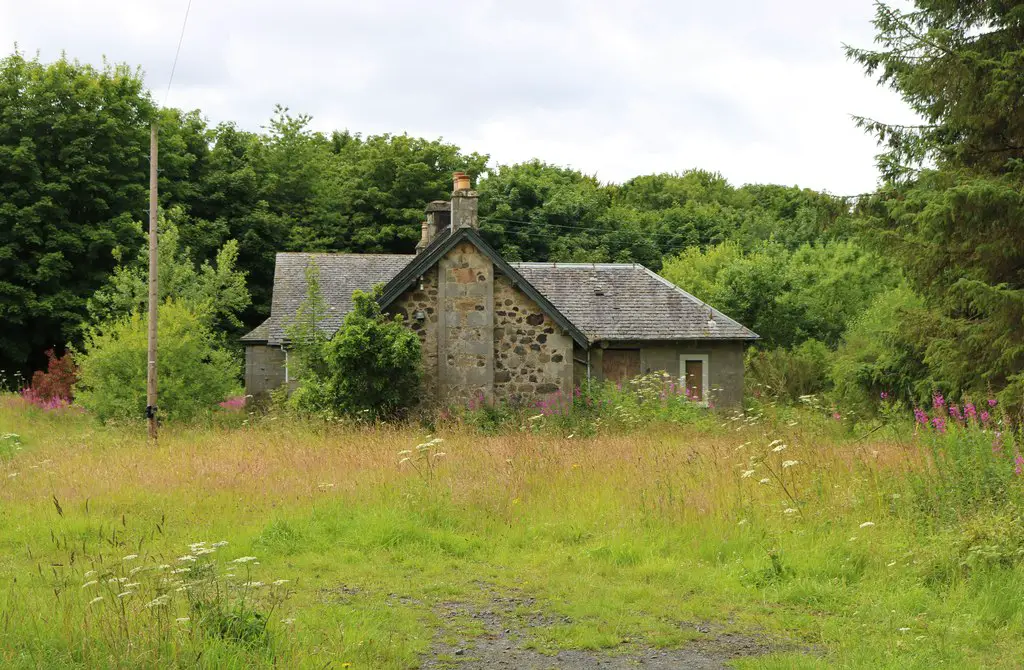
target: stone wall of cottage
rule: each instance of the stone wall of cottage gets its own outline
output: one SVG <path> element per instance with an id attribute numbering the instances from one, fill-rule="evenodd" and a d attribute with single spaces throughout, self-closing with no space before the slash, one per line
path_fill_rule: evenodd
<path id="1" fill-rule="evenodd" d="M 426 271 L 421 280 L 416 283 L 395 301 L 389 310 L 392 313 L 401 315 L 410 329 L 417 334 L 420 340 L 423 359 L 423 371 L 422 398 L 431 405 L 438 396 L 438 327 L 440 316 L 438 308 L 438 266 L 436 265 Z"/>
<path id="2" fill-rule="evenodd" d="M 497 275 L 494 280 L 494 394 L 497 399 L 508 402 L 521 402 L 544 397 L 556 392 L 571 393 L 573 386 L 573 341 L 533 300 L 503 275 Z"/>
<path id="3" fill-rule="evenodd" d="M 438 333 L 438 397 L 443 405 L 467 403 L 472 400 L 493 401 L 494 382 L 493 332 L 494 328 L 494 269 L 492 261 L 472 243 L 463 241 L 459 243 L 438 261 L 438 295 L 440 314 Z"/>
<path id="4" fill-rule="evenodd" d="M 573 387 L 573 341 L 531 298 L 504 276 L 496 273 L 490 260 L 470 243 L 463 243 L 454 248 L 395 301 L 388 311 L 402 316 L 407 326 L 418 335 L 421 343 L 424 375 L 422 397 L 428 405 L 455 405 L 477 400 L 507 402 L 529 402 L 559 391 L 570 393 Z"/>

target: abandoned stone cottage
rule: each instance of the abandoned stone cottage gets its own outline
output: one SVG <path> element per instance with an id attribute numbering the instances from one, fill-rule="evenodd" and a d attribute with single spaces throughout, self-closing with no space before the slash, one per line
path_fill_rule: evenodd
<path id="1" fill-rule="evenodd" d="M 246 349 L 246 392 L 255 396 L 290 382 L 285 329 L 294 319 L 307 291 L 305 273 L 308 263 L 319 265 L 321 290 L 332 314 L 319 325 L 329 336 L 336 332 L 350 308 L 352 292 L 385 285 L 380 301 L 385 311 L 401 315 L 423 344 L 424 399 L 439 406 L 481 397 L 488 403 L 537 398 L 558 392 L 567 393 L 591 380 L 624 381 L 642 373 L 664 371 L 681 380 L 692 396 L 721 405 L 738 405 L 743 397 L 744 345 L 758 335 L 639 264 L 508 263 L 486 243 L 478 231 L 477 196 L 465 174 L 455 173 L 452 200 L 430 202 L 416 254 L 279 253 L 276 258 L 271 315 L 265 322 L 242 338 Z"/>

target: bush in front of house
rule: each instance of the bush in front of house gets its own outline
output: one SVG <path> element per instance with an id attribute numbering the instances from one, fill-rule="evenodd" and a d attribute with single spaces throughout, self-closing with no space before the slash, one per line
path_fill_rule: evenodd
<path id="1" fill-rule="evenodd" d="M 347 314 L 341 327 L 330 340 L 308 337 L 293 346 L 301 361 L 302 374 L 299 385 L 289 400 L 290 407 L 304 414 L 313 414 L 331 418 L 346 416 L 373 420 L 399 418 L 417 402 L 421 389 L 421 350 L 419 338 L 403 325 L 400 317 L 392 318 L 384 314 L 373 294 L 356 290 L 353 295 L 353 310 Z M 291 332 L 296 335 L 304 331 L 301 322 Z M 316 319 L 316 310 L 310 310 L 311 317 Z"/>
<path id="2" fill-rule="evenodd" d="M 240 365 L 234 354 L 221 347 L 206 318 L 181 301 L 168 300 L 159 306 L 158 317 L 159 349 L 158 359 L 159 417 L 175 420 L 188 420 L 211 410 L 226 397 L 237 394 Z M 82 350 L 75 355 L 79 375 L 75 390 L 75 401 L 103 420 L 143 419 L 146 407 L 147 348 L 147 314 L 135 310 L 125 317 L 88 329 Z"/>

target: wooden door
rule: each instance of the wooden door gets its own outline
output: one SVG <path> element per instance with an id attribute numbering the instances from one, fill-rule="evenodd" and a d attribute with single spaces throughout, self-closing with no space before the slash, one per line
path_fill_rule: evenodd
<path id="1" fill-rule="evenodd" d="M 685 360 L 685 381 L 688 394 L 690 398 L 698 400 L 703 400 L 704 395 L 703 382 L 703 366 L 704 364 L 702 360 Z"/>
<path id="2" fill-rule="evenodd" d="M 606 349 L 603 353 L 603 371 L 605 380 L 616 382 L 626 382 L 639 375 L 641 366 L 640 349 Z"/>

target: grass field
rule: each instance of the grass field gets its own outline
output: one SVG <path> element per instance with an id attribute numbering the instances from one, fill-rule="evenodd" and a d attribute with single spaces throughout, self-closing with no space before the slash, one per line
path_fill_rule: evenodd
<path id="1" fill-rule="evenodd" d="M 715 638 L 756 640 L 758 653 L 736 658 L 738 667 L 1020 667 L 1024 660 L 1024 575 L 1018 513 L 1011 504 L 931 518 L 914 511 L 928 458 L 909 426 L 864 436 L 807 413 L 775 409 L 766 417 L 659 426 L 580 439 L 542 430 L 483 436 L 467 428 L 438 430 L 434 444 L 417 428 L 314 427 L 272 417 L 196 428 L 165 426 L 158 447 L 148 446 L 141 426 L 102 427 L 77 412 L 42 412 L 9 395 L 0 401 L 0 515 L 0 664 L 4 667 L 309 667 L 398 668 L 469 663 L 494 624 L 516 630 L 515 645 L 546 655 L 562 650 L 602 650 L 611 659 L 638 651 L 713 644 Z"/>

